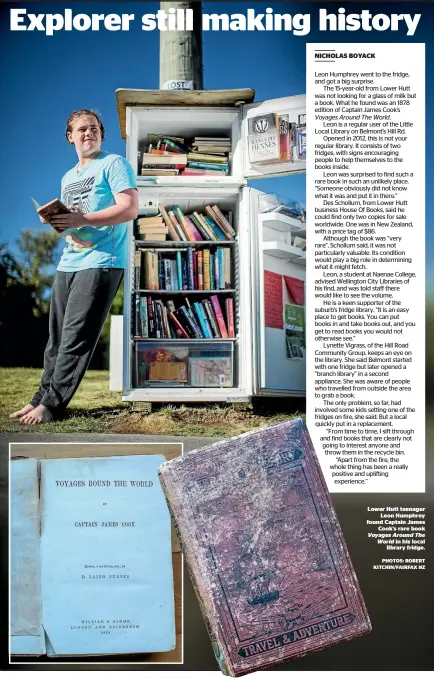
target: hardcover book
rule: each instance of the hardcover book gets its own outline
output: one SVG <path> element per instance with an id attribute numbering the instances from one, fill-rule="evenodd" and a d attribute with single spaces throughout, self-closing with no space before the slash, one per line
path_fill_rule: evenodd
<path id="1" fill-rule="evenodd" d="M 163 465 L 159 474 L 220 668 L 224 674 L 236 676 L 243 675 L 367 633 L 371 626 L 349 554 L 304 422 L 299 418 L 205 447 Z"/>
<path id="2" fill-rule="evenodd" d="M 41 206 L 37 202 L 34 198 L 31 198 L 39 216 L 43 218 L 57 233 L 63 233 L 63 229 L 60 229 L 51 223 L 54 216 L 65 214 L 70 214 L 71 210 L 60 200 L 57 198 Z"/>
<path id="3" fill-rule="evenodd" d="M 136 455 L 113 457 L 56 459 L 38 461 L 33 459 L 11 461 L 11 654 L 62 656 L 160 652 L 170 651 L 175 645 L 174 608 L 170 518 L 157 475 L 158 466 L 166 459 L 162 456 Z"/>

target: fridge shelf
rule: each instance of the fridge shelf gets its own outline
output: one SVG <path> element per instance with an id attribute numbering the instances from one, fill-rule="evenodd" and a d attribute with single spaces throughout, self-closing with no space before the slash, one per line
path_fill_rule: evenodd
<path id="1" fill-rule="evenodd" d="M 306 259 L 305 252 L 299 248 L 279 241 L 267 241 L 262 244 L 262 249 L 263 253 L 280 259 L 284 259 L 303 266 L 306 266 Z"/>
<path id="2" fill-rule="evenodd" d="M 177 295 L 206 294 L 225 294 L 234 293 L 237 291 L 235 289 L 215 290 L 211 289 L 205 290 L 159 290 L 139 289 L 135 289 L 134 292 L 137 293 L 155 294 L 170 295 Z"/>
<path id="3" fill-rule="evenodd" d="M 151 338 L 133 337 L 133 342 L 148 342 L 157 343 L 166 342 L 170 343 L 177 342 L 185 342 L 189 343 L 190 342 L 211 343 L 216 342 L 220 343 L 225 342 L 233 342 L 237 341 L 237 337 L 217 337 L 210 339 L 200 339 L 196 338 L 188 339 L 182 338 L 178 339 L 170 338 Z"/>
<path id="4" fill-rule="evenodd" d="M 173 241 L 169 240 L 161 241 L 149 241 L 140 239 L 136 239 L 135 243 L 137 248 L 146 248 L 159 249 L 163 249 L 190 247 L 230 246 L 236 245 L 237 240 L 213 241 Z"/>
<path id="5" fill-rule="evenodd" d="M 306 231 L 306 224 L 295 218 L 289 217 L 278 212 L 274 212 L 272 213 L 266 213 L 260 214 L 260 218 L 262 225 L 272 229 L 284 232 L 290 232 L 295 235 L 300 235 Z"/>

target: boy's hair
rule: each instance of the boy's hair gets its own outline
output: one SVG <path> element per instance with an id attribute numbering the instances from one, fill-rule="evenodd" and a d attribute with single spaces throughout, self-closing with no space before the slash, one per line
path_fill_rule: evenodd
<path id="1" fill-rule="evenodd" d="M 72 132 L 73 127 L 75 120 L 84 115 L 87 115 L 95 117 L 98 123 L 100 129 L 101 135 L 102 140 L 104 140 L 105 131 L 104 126 L 97 112 L 91 109 L 80 109 L 72 112 L 67 121 L 66 131 L 65 134 L 68 141 L 68 132 Z"/>

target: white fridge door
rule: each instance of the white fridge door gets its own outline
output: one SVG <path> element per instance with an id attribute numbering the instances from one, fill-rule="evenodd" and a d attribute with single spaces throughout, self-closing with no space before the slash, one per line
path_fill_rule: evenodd
<path id="1" fill-rule="evenodd" d="M 303 94 L 264 101 L 242 106 L 242 126 L 241 137 L 243 142 L 244 164 L 244 176 L 249 179 L 283 175 L 298 172 L 304 172 L 306 165 L 305 158 L 298 154 L 298 139 L 302 144 L 304 131 L 303 122 L 300 116 L 304 116 L 306 112 L 306 96 Z M 290 125 L 294 124 L 293 133 L 289 135 L 290 141 L 288 146 L 281 146 L 281 157 L 291 157 L 285 161 L 279 161 L 279 131 L 280 119 L 277 115 L 283 119 L 284 128 L 282 129 L 283 135 L 280 140 L 285 139 L 285 121 Z"/>
<path id="2" fill-rule="evenodd" d="M 264 193 L 252 188 L 244 188 L 250 192 L 251 258 L 253 340 L 253 357 L 254 395 L 282 396 L 286 395 L 301 396 L 305 394 L 306 382 L 305 309 L 303 303 L 294 304 L 296 296 L 298 302 L 303 301 L 305 282 L 305 253 L 291 244 L 296 234 L 299 239 L 305 236 L 304 225 L 299 220 L 275 213 L 272 219 L 269 213 L 260 214 L 260 198 Z M 293 297 L 290 296 L 289 287 L 293 292 Z"/>

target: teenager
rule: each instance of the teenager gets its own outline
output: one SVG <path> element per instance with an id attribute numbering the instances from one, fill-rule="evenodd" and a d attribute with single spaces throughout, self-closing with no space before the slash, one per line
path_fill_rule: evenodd
<path id="1" fill-rule="evenodd" d="M 64 232 L 66 243 L 55 276 L 52 293 L 49 323 L 49 338 L 44 355 L 44 369 L 39 388 L 28 405 L 10 415 L 25 424 L 39 424 L 57 417 L 67 406 L 78 387 L 87 369 L 107 315 L 122 279 L 127 260 L 127 222 L 137 217 L 138 201 L 134 171 L 124 157 L 100 151 L 104 136 L 104 127 L 99 117 L 93 110 L 75 110 L 67 120 L 66 137 L 78 154 L 78 163 L 63 176 L 61 187 L 62 200 L 71 211 L 53 218 L 53 225 Z"/>

